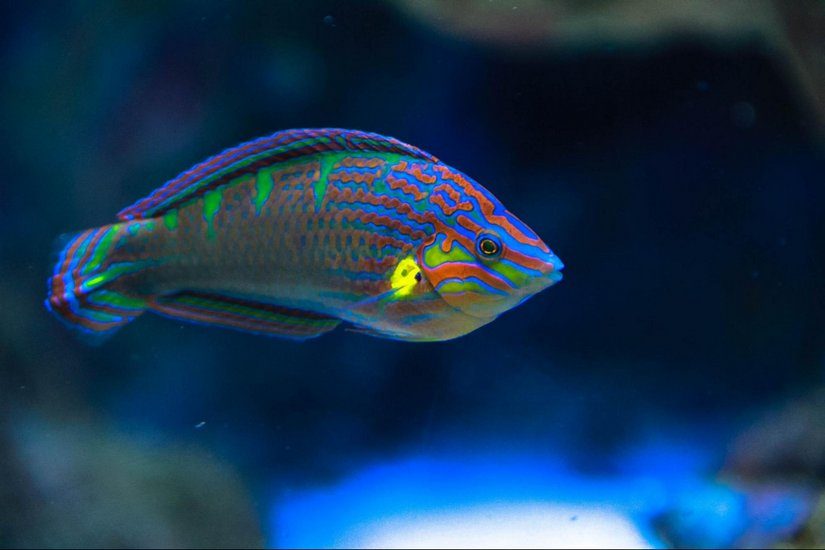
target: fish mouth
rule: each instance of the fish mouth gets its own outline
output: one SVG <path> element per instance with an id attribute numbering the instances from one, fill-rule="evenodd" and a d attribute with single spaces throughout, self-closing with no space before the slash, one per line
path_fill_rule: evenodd
<path id="1" fill-rule="evenodd" d="M 564 267 L 563 262 L 556 256 L 551 253 L 542 270 L 542 275 L 535 278 L 532 283 L 522 288 L 517 301 L 512 307 L 522 304 L 542 291 L 559 282 L 563 279 L 563 275 L 561 271 Z"/>
<path id="2" fill-rule="evenodd" d="M 545 276 L 551 281 L 551 285 L 562 280 L 563 278 L 563 273 L 561 272 L 564 267 L 564 265 L 561 260 L 556 258 L 557 260 L 554 264 L 554 269 Z"/>
<path id="3" fill-rule="evenodd" d="M 563 275 L 561 272 L 565 266 L 561 259 L 551 251 L 544 260 L 542 272 L 542 277 L 539 278 L 542 284 L 541 288 L 545 288 L 557 283 L 563 279 Z"/>
<path id="4" fill-rule="evenodd" d="M 454 310 L 472 318 L 488 321 L 509 310 L 543 290 L 562 280 L 564 264 L 558 256 L 547 249 L 532 258 L 531 265 L 527 265 L 533 272 L 517 285 L 508 280 L 509 288 L 501 289 L 497 292 L 480 292 L 471 285 L 466 288 L 456 288 L 452 283 L 455 279 L 432 281 L 427 269 L 420 270 L 425 282 L 440 299 Z M 446 282 L 450 282 L 452 289 L 443 288 Z M 423 264 L 419 259 L 419 265 Z"/>

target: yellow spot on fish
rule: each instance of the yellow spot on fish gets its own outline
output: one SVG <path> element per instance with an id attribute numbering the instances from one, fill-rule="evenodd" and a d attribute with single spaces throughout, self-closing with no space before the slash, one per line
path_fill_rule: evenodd
<path id="1" fill-rule="evenodd" d="M 397 265 L 390 278 L 391 288 L 395 290 L 393 296 L 397 298 L 402 298 L 408 296 L 413 290 L 420 279 L 420 269 L 412 257 L 407 257 Z"/>

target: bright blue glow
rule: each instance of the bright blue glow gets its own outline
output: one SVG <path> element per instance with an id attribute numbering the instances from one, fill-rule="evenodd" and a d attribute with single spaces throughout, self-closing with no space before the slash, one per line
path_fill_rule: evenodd
<path id="1" fill-rule="evenodd" d="M 656 461 L 670 469 L 657 477 L 653 470 L 631 472 L 612 478 L 599 478 L 584 476 L 570 470 L 559 460 L 536 455 L 525 455 L 417 456 L 366 468 L 335 486 L 282 495 L 272 510 L 272 545 L 279 547 L 334 547 L 352 544 L 354 533 L 367 527 L 406 518 L 448 516 L 462 510 L 478 510 L 481 505 L 501 511 L 504 505 L 520 511 L 526 505 L 561 505 L 571 509 L 609 512 L 635 526 L 642 540 L 652 547 L 663 546 L 649 528 L 647 520 L 669 504 L 668 489 L 673 477 L 684 479 L 686 474 L 694 478 L 696 473 L 684 470 L 697 464 L 689 460 L 680 461 L 664 452 Z"/>
<path id="2" fill-rule="evenodd" d="M 743 536 L 757 534 L 763 542 L 780 532 L 790 532 L 806 514 L 805 496 L 785 490 L 746 494 L 715 481 L 702 473 L 713 471 L 712 457 L 690 444 L 671 445 L 661 442 L 629 452 L 617 460 L 615 472 L 608 476 L 585 475 L 568 468 L 559 458 L 533 453 L 489 453 L 416 455 L 368 467 L 335 485 L 282 494 L 271 510 L 272 547 L 430 546 L 499 545 L 589 547 L 665 547 L 653 525 L 666 517 L 669 542 L 691 547 L 720 547 L 736 545 Z"/>
<path id="3" fill-rule="evenodd" d="M 736 541 L 747 528 L 748 521 L 745 495 L 733 492 L 728 488 L 718 485 L 710 485 L 706 487 L 694 487 L 691 491 L 682 493 L 677 497 L 673 510 L 669 515 L 669 531 L 674 543 L 679 547 L 686 546 L 702 548 L 715 548 L 736 546 Z"/>

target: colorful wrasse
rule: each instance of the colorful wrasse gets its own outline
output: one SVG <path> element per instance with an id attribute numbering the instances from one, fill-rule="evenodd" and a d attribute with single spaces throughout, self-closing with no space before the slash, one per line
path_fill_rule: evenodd
<path id="1" fill-rule="evenodd" d="M 375 134 L 339 129 L 288 130 L 234 147 L 193 167 L 117 215 L 121 222 L 76 234 L 64 248 L 49 283 L 48 309 L 67 324 L 95 334 L 108 334 L 148 310 L 178 319 L 258 333 L 305 339 L 323 334 L 344 321 L 371 335 L 410 341 L 444 340 L 465 335 L 561 279 L 562 263 L 536 234 L 503 207 L 492 194 L 470 178 L 415 147 Z"/>

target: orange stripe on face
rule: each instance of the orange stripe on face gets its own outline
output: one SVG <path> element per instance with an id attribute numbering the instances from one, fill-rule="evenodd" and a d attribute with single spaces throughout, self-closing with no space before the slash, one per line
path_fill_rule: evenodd
<path id="1" fill-rule="evenodd" d="M 547 265 L 551 265 L 541 260 L 527 255 L 509 247 L 505 247 L 503 257 L 517 264 L 534 270 L 543 272 L 547 270 Z M 483 228 L 466 216 L 461 215 L 457 217 L 458 223 L 463 227 L 477 234 Z M 538 247 L 542 252 L 549 253 L 549 248 L 540 241 L 543 246 Z"/>
<path id="2" fill-rule="evenodd" d="M 511 249 L 504 249 L 503 258 L 511 261 L 520 266 L 544 273 L 548 273 L 554 270 L 554 266 L 552 263 L 541 260 Z"/>
<path id="3" fill-rule="evenodd" d="M 468 262 L 455 262 L 447 261 L 433 268 L 426 268 L 425 272 L 432 285 L 436 287 L 444 280 L 456 278 L 464 280 L 473 277 L 477 278 L 492 287 L 502 291 L 510 291 L 513 287 L 503 279 L 487 270 L 482 265 Z"/>
<path id="4" fill-rule="evenodd" d="M 490 224 L 497 225 L 507 231 L 514 239 L 523 244 L 532 245 L 541 248 L 546 246 L 540 239 L 530 237 L 523 233 L 519 228 L 512 224 L 508 218 L 504 216 L 494 214 L 495 206 L 488 198 L 466 179 L 443 165 L 436 165 L 435 168 L 441 175 L 443 179 L 454 182 L 468 195 L 476 199 L 481 209 L 481 213 Z"/>
<path id="5" fill-rule="evenodd" d="M 473 220 L 465 215 L 461 214 L 456 217 L 457 223 L 472 233 L 476 235 L 482 231 L 482 226 L 478 224 Z"/>
<path id="6" fill-rule="evenodd" d="M 475 244 L 474 240 L 466 238 L 464 235 L 456 231 L 452 227 L 442 225 L 437 229 L 440 234 L 444 235 L 445 239 L 441 244 L 441 250 L 446 253 L 450 251 L 454 242 L 457 242 L 463 246 L 466 250 L 471 251 L 475 248 Z"/>

